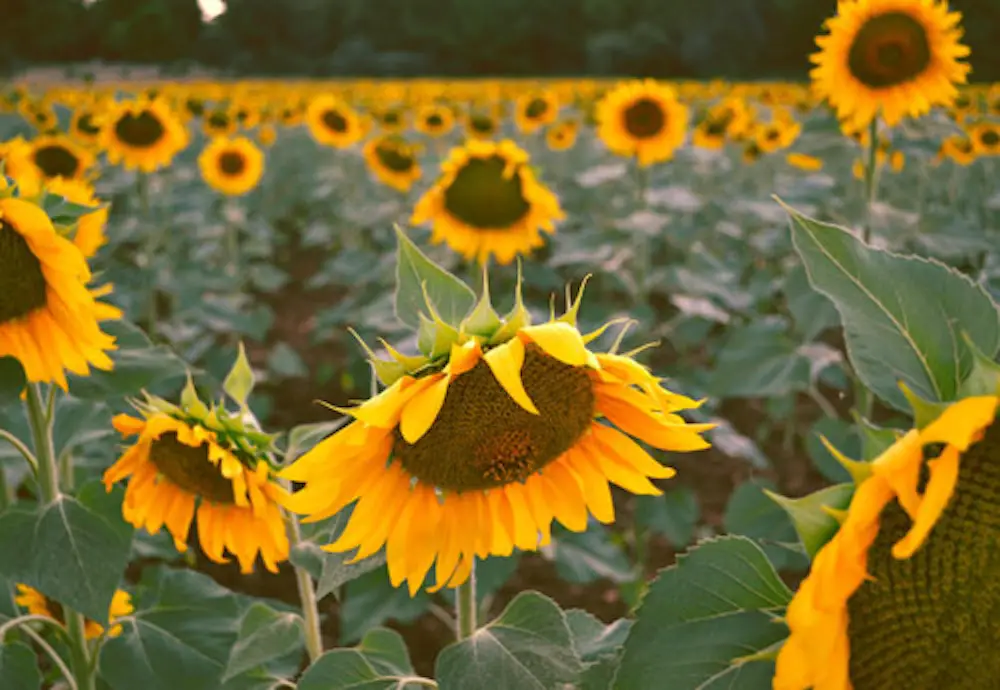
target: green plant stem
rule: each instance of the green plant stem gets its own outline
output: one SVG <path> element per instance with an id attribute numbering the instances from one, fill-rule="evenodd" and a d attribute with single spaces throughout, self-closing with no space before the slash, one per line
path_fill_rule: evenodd
<path id="1" fill-rule="evenodd" d="M 1 463 L 0 466 L 0 513 L 13 503 L 13 498 L 12 493 L 6 479 L 6 473 Z"/>
<path id="2" fill-rule="evenodd" d="M 873 220 L 873 208 L 877 193 L 878 179 L 877 161 L 878 141 L 878 118 L 873 118 L 869 128 L 869 143 L 867 160 L 865 168 L 865 217 L 863 229 L 863 240 L 867 243 L 871 241 Z"/>
<path id="3" fill-rule="evenodd" d="M 474 564 L 467 580 L 456 589 L 457 640 L 461 641 L 470 637 L 477 631 L 477 611 L 475 565 Z"/>
<path id="4" fill-rule="evenodd" d="M 54 392 L 51 391 L 44 404 L 39 384 L 30 384 L 27 388 L 26 405 L 29 424 L 31 429 L 37 466 L 36 478 L 39 489 L 39 504 L 48 505 L 58 500 L 60 496 L 59 483 L 59 468 L 54 449 L 52 432 L 54 420 Z M 90 655 L 84 633 L 84 620 L 82 615 L 64 605 L 63 610 L 71 656 L 71 665 L 77 688 L 81 690 L 94 690 L 95 684 L 91 666 Z"/>
<path id="5" fill-rule="evenodd" d="M 311 663 L 316 661 L 323 653 L 323 645 L 320 624 L 317 598 L 311 575 L 301 566 L 293 565 L 305 627 L 306 648 Z M 301 531 L 297 517 L 290 513 L 286 513 L 287 530 L 289 535 L 290 546 L 293 550 L 297 544 L 302 543 Z"/>
<path id="6" fill-rule="evenodd" d="M 37 471 L 37 461 L 29 448 L 17 437 L 4 429 L 0 429 L 0 439 L 7 441 L 13 447 L 19 452 L 32 469 L 33 472 Z"/>

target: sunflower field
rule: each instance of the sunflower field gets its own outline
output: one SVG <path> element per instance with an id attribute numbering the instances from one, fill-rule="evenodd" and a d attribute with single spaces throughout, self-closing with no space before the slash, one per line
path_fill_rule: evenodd
<path id="1" fill-rule="evenodd" d="M 590 79 L 8 82 L 0 97 L 0 690 L 390 690 L 893 690 L 990 690 L 1000 682 L 1000 311 L 1000 85 L 969 81 L 976 56 L 962 43 L 962 16 L 939 0 L 842 0 L 817 37 L 809 83 Z"/>

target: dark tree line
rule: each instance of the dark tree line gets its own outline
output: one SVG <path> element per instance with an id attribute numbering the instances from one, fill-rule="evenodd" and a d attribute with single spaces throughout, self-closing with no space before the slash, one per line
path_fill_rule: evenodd
<path id="1" fill-rule="evenodd" d="M 0 0 L 0 66 L 9 71 L 37 64 L 101 60 L 117 62 L 165 64 L 180 69 L 200 63 L 235 75 L 291 75 L 314 76 L 646 75 L 668 78 L 806 78 L 809 67 L 807 55 L 815 50 L 814 39 L 824 20 L 835 11 L 836 0 L 227 0 L 227 10 L 211 23 L 204 23 L 195 0 Z M 973 50 L 974 78 L 978 81 L 1000 80 L 1000 0 L 952 0 L 951 6 L 965 13 L 966 40 Z"/>

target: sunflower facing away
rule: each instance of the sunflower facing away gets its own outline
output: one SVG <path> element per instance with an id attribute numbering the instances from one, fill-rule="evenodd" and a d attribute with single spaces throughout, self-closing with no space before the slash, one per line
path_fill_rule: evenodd
<path id="1" fill-rule="evenodd" d="M 441 167 L 441 175 L 436 184 L 417 202 L 411 222 L 415 224 L 432 222 L 432 243 L 444 242 L 468 259 L 485 263 L 492 253 L 500 264 L 509 264 L 516 256 L 543 245 L 541 230 L 552 234 L 555 230 L 554 222 L 564 217 L 556 196 L 538 181 L 528 164 L 529 155 L 511 140 L 497 142 L 470 140 L 465 146 L 453 149 Z"/>
<path id="2" fill-rule="evenodd" d="M 1000 552 L 996 549 L 1000 534 L 1000 424 L 995 424 L 1000 396 L 967 397 L 950 405 L 924 428 L 911 429 L 871 463 L 856 463 L 836 454 L 855 476 L 855 491 L 835 536 L 815 554 L 809 575 L 802 582 L 786 613 L 791 634 L 778 654 L 774 690 L 881 690 L 892 687 L 913 690 L 977 690 L 997 687 L 1000 664 L 995 648 L 1000 635 Z"/>
<path id="3" fill-rule="evenodd" d="M 165 525 L 179 551 L 186 551 L 190 527 L 195 518 L 201 550 L 213 562 L 226 563 L 225 550 L 236 556 L 242 573 L 252 572 L 258 553 L 268 571 L 277 572 L 278 563 L 288 558 L 289 544 L 279 503 L 286 495 L 284 488 L 275 482 L 264 455 L 271 438 L 243 424 L 240 414 L 231 414 L 221 407 L 210 408 L 200 401 L 189 383 L 179 407 L 148 394 L 145 401 L 134 403 L 141 416 L 117 415 L 112 424 L 125 437 L 139 437 L 104 474 L 103 481 L 109 492 L 117 481 L 129 478 L 122 510 L 125 521 L 154 535 Z"/>
<path id="4" fill-rule="evenodd" d="M 102 142 L 110 163 L 123 165 L 128 170 L 137 169 L 143 172 L 150 173 L 161 167 L 169 165 L 174 156 L 188 145 L 189 140 L 188 131 L 163 99 L 126 101 L 116 104 L 108 116 L 102 132 Z"/>
<path id="5" fill-rule="evenodd" d="M 394 135 L 381 135 L 369 139 L 365 144 L 363 153 L 369 168 L 379 181 L 401 192 L 408 192 L 414 182 L 420 179 L 421 171 L 414 147 L 398 136 Z"/>
<path id="6" fill-rule="evenodd" d="M 405 356 L 386 346 L 394 361 L 372 360 L 387 389 L 357 407 L 341 410 L 354 420 L 281 472 L 282 477 L 306 484 L 286 505 L 312 521 L 328 517 L 357 501 L 345 531 L 327 550 L 340 553 L 359 548 L 355 560 L 374 554 L 385 545 L 391 584 L 407 582 L 412 596 L 434 564 L 436 588 L 458 586 L 468 578 L 475 558 L 511 554 L 513 549 L 532 550 L 548 543 L 553 519 L 574 531 L 585 531 L 589 513 L 605 524 L 615 519 L 609 482 L 634 493 L 656 495 L 661 491 L 648 480 L 674 476 L 674 470 L 655 461 L 631 436 L 662 450 L 693 451 L 710 446 L 700 435 L 713 425 L 689 424 L 676 412 L 697 407 L 697 402 L 662 388 L 660 380 L 628 355 L 590 352 L 586 345 L 608 328 L 583 336 L 575 326 L 583 288 L 564 316 L 533 326 L 518 293 L 514 310 L 502 321 L 493 310 L 486 288 L 481 301 L 457 328 L 425 317 L 421 337 L 423 356 Z"/>
<path id="7" fill-rule="evenodd" d="M 236 138 L 220 137 L 213 140 L 205 147 L 199 156 L 198 163 L 203 178 L 210 187 L 226 195 L 237 196 L 247 193 L 256 187 L 264 173 L 264 153 L 249 139 L 241 136 Z"/>
<path id="8" fill-rule="evenodd" d="M 948 5 L 940 0 L 839 0 L 837 14 L 825 23 L 829 33 L 816 38 L 820 51 L 810 57 L 816 66 L 811 73 L 814 88 L 818 96 L 828 101 L 842 120 L 848 120 L 852 126 L 863 127 L 880 114 L 889 126 L 896 126 L 904 116 L 916 117 L 926 113 L 935 105 L 949 106 L 958 93 L 956 84 L 965 83 L 971 67 L 957 60 L 969 55 L 969 48 L 961 44 L 960 13 L 948 11 Z"/>
<path id="9" fill-rule="evenodd" d="M 305 121 L 312 136 L 320 144 L 337 148 L 346 148 L 360 140 L 364 134 L 364 128 L 360 118 L 356 111 L 344 102 L 331 95 L 324 95 L 316 98 L 309 103 L 305 113 Z"/>
<path id="10" fill-rule="evenodd" d="M 113 307 L 96 301 L 94 293 L 87 286 L 92 276 L 82 251 L 57 231 L 43 210 L 37 205 L 19 198 L 0 198 L 0 356 L 12 356 L 21 362 L 28 380 L 34 382 L 55 382 L 65 390 L 68 386 L 65 371 L 87 376 L 91 366 L 107 371 L 113 365 L 106 352 L 115 349 L 114 338 L 101 331 L 97 321 L 120 318 L 121 312 Z"/>
<path id="11" fill-rule="evenodd" d="M 54 600 L 50 599 L 37 590 L 23 584 L 17 584 L 17 595 L 14 602 L 22 607 L 26 608 L 31 615 L 45 616 L 65 625 L 62 605 Z M 116 619 L 131 615 L 134 610 L 129 593 L 119 589 L 114 593 L 109 610 L 109 618 L 111 625 L 107 632 L 107 636 L 113 638 L 119 636 L 122 631 L 121 623 L 115 623 Z M 84 634 L 86 639 L 90 640 L 98 638 L 105 634 L 105 629 L 101 624 L 89 619 L 85 619 Z"/>
<path id="12" fill-rule="evenodd" d="M 625 82 L 608 92 L 597 105 L 598 135 L 611 152 L 624 156 L 634 156 L 643 167 L 672 158 L 675 150 L 684 143 L 689 117 L 687 107 L 678 101 L 675 92 L 671 87 L 651 79 Z"/>

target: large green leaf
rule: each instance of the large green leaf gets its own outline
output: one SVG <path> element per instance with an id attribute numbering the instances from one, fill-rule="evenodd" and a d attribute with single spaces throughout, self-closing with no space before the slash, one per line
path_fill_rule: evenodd
<path id="1" fill-rule="evenodd" d="M 433 307 L 445 322 L 455 326 L 469 313 L 475 302 L 475 294 L 465 283 L 430 260 L 398 227 L 396 231 L 398 241 L 395 301 L 395 314 L 400 321 L 415 330 L 420 327 L 419 314 L 430 317 L 424 294 L 424 290 Z"/>
<path id="2" fill-rule="evenodd" d="M 628 558 L 619 544 L 612 541 L 610 532 L 600 523 L 590 525 L 586 532 L 576 533 L 557 526 L 554 531 L 551 547 L 545 551 L 552 554 L 559 576 L 567 582 L 585 584 L 604 578 L 616 583 L 625 583 L 634 579 L 634 572 Z"/>
<path id="3" fill-rule="evenodd" d="M 607 625 L 586 611 L 575 609 L 566 612 L 566 619 L 572 636 L 574 647 L 584 665 L 580 683 L 582 690 L 610 690 L 621 657 L 622 647 L 633 622 L 624 618 Z"/>
<path id="4" fill-rule="evenodd" d="M 384 549 L 377 553 L 356 563 L 349 563 L 357 550 L 345 553 L 330 553 L 320 547 L 333 542 L 344 532 L 351 512 L 346 509 L 309 529 L 305 540 L 295 546 L 290 555 L 290 559 L 294 565 L 305 568 L 317 581 L 317 596 L 321 599 L 331 593 L 337 594 L 341 587 L 351 581 L 384 565 L 386 561 Z"/>
<path id="5" fill-rule="evenodd" d="M 224 681 L 279 658 L 295 650 L 303 648 L 304 638 L 303 622 L 300 616 L 290 613 L 280 613 L 261 603 L 254 603 L 245 613 L 240 623 L 238 637 L 231 651 L 223 677 Z"/>
<path id="6" fill-rule="evenodd" d="M 793 245 L 804 262 L 811 285 L 833 301 L 843 321 L 848 355 L 861 380 L 882 399 L 903 411 L 909 408 L 897 384 L 901 381 L 927 400 L 953 401 L 959 384 L 972 365 L 972 356 L 962 337 L 963 330 L 984 353 L 993 357 L 1000 347 L 1000 311 L 984 288 L 958 272 L 934 260 L 896 254 L 871 247 L 842 227 L 819 222 L 790 209 Z"/>
<path id="7" fill-rule="evenodd" d="M 700 513 L 697 495 L 691 488 L 683 486 L 666 491 L 663 496 L 638 496 L 636 502 L 636 519 L 639 524 L 664 536 L 678 549 L 685 546 L 691 541 Z"/>
<path id="8" fill-rule="evenodd" d="M 31 508 L 16 507 L 0 515 L 0 574 L 12 581 L 27 584 L 53 599 L 102 624 L 107 624 L 110 603 L 123 575 L 131 548 L 133 529 L 120 518 L 122 494 L 120 489 L 109 496 L 98 482 L 93 482 L 82 488 L 77 498 L 62 496 L 50 504 Z"/>
<path id="9" fill-rule="evenodd" d="M 429 685 L 428 681 L 417 676 L 412 667 L 404 641 L 397 632 L 383 628 L 375 628 L 368 632 L 357 647 L 349 649 L 337 649 L 326 653 L 307 669 L 297 684 L 298 690 L 413 690 Z"/>
<path id="10" fill-rule="evenodd" d="M 0 688 L 15 690 L 40 690 L 42 682 L 42 677 L 37 665 L 37 658 L 35 652 L 27 645 L 21 642 L 5 642 L 0 639 Z"/>
<path id="11" fill-rule="evenodd" d="M 496 619 L 478 630 L 469 638 L 446 647 L 437 658 L 435 672 L 441 690 L 493 690 L 497 688 L 517 688 L 521 690 L 548 690 L 561 684 L 576 682 L 582 670 L 582 664 L 575 648 L 565 614 L 553 601 L 536 592 L 524 592 L 516 597 Z"/>
<path id="12" fill-rule="evenodd" d="M 187 365 L 168 347 L 153 344 L 141 329 L 126 321 L 113 321 L 102 324 L 102 330 L 116 337 L 118 349 L 110 353 L 115 366 L 111 371 L 92 370 L 88 377 L 70 376 L 70 392 L 76 397 L 86 399 L 115 399 L 139 393 L 143 389 L 150 388 L 158 384 L 169 383 L 186 375 Z"/>
<path id="13" fill-rule="evenodd" d="M 776 488 L 769 480 L 757 480 L 741 483 L 729 498 L 723 518 L 724 529 L 727 533 L 749 537 L 763 549 L 774 567 L 780 570 L 789 569 L 806 569 L 808 564 L 798 546 L 797 535 L 788 515 L 768 497 L 764 490 L 772 491 Z"/>
<path id="14" fill-rule="evenodd" d="M 26 385 L 26 376 L 23 368 L 18 360 L 10 356 L 0 357 L 0 406 L 20 402 L 20 396 Z"/>
<path id="15" fill-rule="evenodd" d="M 788 325 L 778 318 L 763 318 L 737 329 L 732 329 L 722 345 L 716 366 L 711 376 L 710 390 L 718 397 L 773 397 L 808 388 L 810 381 L 810 360 L 797 350 L 797 345 L 787 334 Z"/>
<path id="16" fill-rule="evenodd" d="M 742 659 L 774 644 L 787 636 L 787 629 L 776 620 L 793 595 L 778 577 L 762 550 L 746 537 L 722 537 L 704 542 L 679 558 L 677 564 L 664 570 L 654 582 L 645 598 L 625 643 L 625 650 L 614 686 L 621 689 L 665 687 L 674 690 L 766 690 L 770 688 L 774 665 L 769 662 L 746 662 Z"/>

